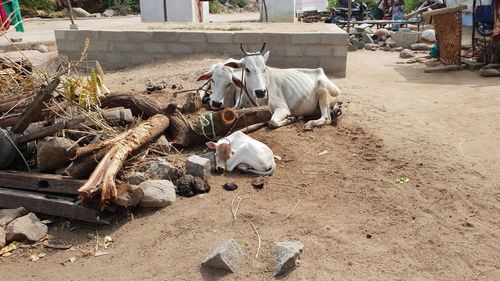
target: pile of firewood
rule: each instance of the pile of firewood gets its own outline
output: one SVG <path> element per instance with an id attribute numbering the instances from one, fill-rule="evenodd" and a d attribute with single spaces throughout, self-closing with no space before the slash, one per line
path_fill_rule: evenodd
<path id="1" fill-rule="evenodd" d="M 13 90 L 0 94 L 0 209 L 23 207 L 32 212 L 95 223 L 107 224 L 118 208 L 133 206 L 119 199 L 136 187 L 127 180 L 126 173 L 149 157 L 168 156 L 170 151 L 159 151 L 151 148 L 162 134 L 173 148 L 188 148 L 225 136 L 232 132 L 268 121 L 272 115 L 267 107 L 261 107 L 235 110 L 230 109 L 214 112 L 205 111 L 196 93 L 188 93 L 185 105 L 161 104 L 150 96 L 133 93 L 108 93 L 103 83 L 103 74 L 98 65 L 88 73 L 88 78 L 68 75 L 69 71 L 60 71 L 50 79 L 45 76 L 34 79 L 32 92 Z M 29 77 L 35 74 L 29 70 L 22 75 Z"/>

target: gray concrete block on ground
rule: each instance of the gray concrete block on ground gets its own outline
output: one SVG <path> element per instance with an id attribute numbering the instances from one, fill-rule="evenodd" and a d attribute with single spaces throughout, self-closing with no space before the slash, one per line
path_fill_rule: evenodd
<path id="1" fill-rule="evenodd" d="M 233 42 L 238 44 L 243 43 L 247 43 L 262 44 L 263 42 L 263 38 L 261 33 L 245 32 L 241 32 L 239 33 L 235 33 L 234 35 Z M 254 51 L 252 50 L 246 50 L 249 51 Z"/>
<path id="2" fill-rule="evenodd" d="M 192 53 L 193 49 L 193 47 L 191 44 L 175 43 L 169 43 L 167 49 L 168 47 L 168 51 L 173 54 L 187 54 Z"/>
<path id="3" fill-rule="evenodd" d="M 178 42 L 183 43 L 202 43 L 207 42 L 207 33 L 203 32 L 179 32 L 178 38 Z"/>
<path id="4" fill-rule="evenodd" d="M 261 39 L 263 42 L 267 42 L 269 45 L 278 44 L 287 44 L 291 42 L 291 38 L 293 35 L 289 33 L 264 33 L 261 35 Z"/>
<path id="5" fill-rule="evenodd" d="M 98 40 L 94 40 L 89 43 L 89 51 L 91 52 L 95 51 L 98 52 L 102 51 L 106 51 L 110 50 L 110 47 L 107 41 Z"/>
<path id="6" fill-rule="evenodd" d="M 179 42 L 179 36 L 180 32 L 174 31 L 153 31 L 152 36 L 152 41 L 159 42 Z"/>
<path id="7" fill-rule="evenodd" d="M 419 42 L 420 35 L 419 32 L 413 31 L 400 31 L 402 30 L 395 32 L 391 35 L 391 38 L 395 40 L 398 44 L 398 45 L 403 47 L 404 48 L 410 48 L 411 45 Z"/>
<path id="8" fill-rule="evenodd" d="M 288 68 L 315 68 L 319 67 L 319 61 L 320 57 L 309 57 L 305 56 L 303 57 L 290 57 L 286 58 Z"/>
<path id="9" fill-rule="evenodd" d="M 57 47 L 59 52 L 68 52 L 79 51 L 81 54 L 81 50 L 82 52 L 84 47 L 84 42 L 82 41 L 76 41 L 78 40 L 73 41 L 67 40 L 63 40 L 65 41 L 57 41 Z"/>
<path id="10" fill-rule="evenodd" d="M 110 46 L 110 50 L 114 52 L 134 53 L 137 52 L 141 51 L 143 46 L 142 43 L 134 42 L 130 42 L 125 41 L 121 42 L 111 42 Z"/>
<path id="11" fill-rule="evenodd" d="M 347 33 L 320 33 L 319 35 L 321 44 L 330 45 L 346 45 L 348 41 L 348 38 Z"/>
<path id="12" fill-rule="evenodd" d="M 186 161 L 186 173 L 192 175 L 196 177 L 206 177 L 210 176 L 211 165 L 209 159 L 201 157 L 197 155 L 193 155 L 189 157 L 188 157 Z"/>
<path id="13" fill-rule="evenodd" d="M 55 37 L 56 41 L 62 40 L 66 39 L 66 33 L 69 31 L 65 30 L 54 30 Z"/>
<path id="14" fill-rule="evenodd" d="M 306 47 L 306 50 L 305 55 L 307 56 L 314 57 L 333 56 L 334 54 L 334 49 L 333 47 L 320 45 L 321 46 L 310 46 Z"/>
<path id="15" fill-rule="evenodd" d="M 215 32 L 213 33 L 208 33 L 207 35 L 207 39 L 209 43 L 232 43 L 233 41 L 234 33 L 230 32 Z"/>
<path id="16" fill-rule="evenodd" d="M 128 31 L 99 31 L 100 33 L 100 38 L 101 40 L 116 41 L 127 42 L 128 40 Z"/>
<path id="17" fill-rule="evenodd" d="M 168 51 L 168 43 L 154 42 L 143 42 L 143 51 L 147 53 L 167 53 Z"/>
<path id="18" fill-rule="evenodd" d="M 239 268 L 241 263 L 245 258 L 245 254 L 243 250 L 235 240 L 231 239 L 227 239 L 218 245 L 205 259 L 202 264 L 203 266 L 208 267 L 226 270 L 234 272 Z"/>
<path id="19" fill-rule="evenodd" d="M 299 261 L 300 256 L 303 252 L 304 245 L 299 241 L 287 241 L 285 242 L 277 242 L 276 245 L 277 262 L 275 270 L 274 275 L 275 276 L 283 275 L 288 273 L 294 269 L 300 264 L 300 259 Z"/>
<path id="20" fill-rule="evenodd" d="M 153 36 L 153 32 L 151 31 L 128 31 L 127 33 L 127 37 L 129 41 L 142 42 L 146 42 L 151 41 Z"/>
<path id="21" fill-rule="evenodd" d="M 289 42 L 289 43 L 294 44 L 303 44 L 305 45 L 316 44 L 320 43 L 320 35 L 315 33 L 294 33 L 296 34 L 291 34 L 291 38 Z"/>

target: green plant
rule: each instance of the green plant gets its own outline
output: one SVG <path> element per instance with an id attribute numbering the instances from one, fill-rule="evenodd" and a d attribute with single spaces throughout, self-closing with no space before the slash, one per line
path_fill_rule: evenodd
<path id="1" fill-rule="evenodd" d="M 49 12 L 53 12 L 55 9 L 54 5 L 51 1 L 47 0 L 21 0 L 19 1 L 21 12 L 22 14 L 32 16 L 37 15 L 37 10 L 43 10 Z"/>
<path id="2" fill-rule="evenodd" d="M 243 8 L 247 6 L 248 4 L 246 0 L 230 0 L 229 2 L 234 5 L 239 6 L 237 7 Z"/>
<path id="3" fill-rule="evenodd" d="M 404 6 L 405 13 L 410 13 L 410 12 L 415 10 L 422 4 L 424 0 L 405 0 L 405 8 Z"/>
<path id="4" fill-rule="evenodd" d="M 338 2 L 336 1 L 338 0 L 328 0 L 328 4 L 327 9 L 330 10 L 334 7 L 336 7 Z"/>
<path id="5" fill-rule="evenodd" d="M 209 4 L 209 11 L 210 13 L 215 14 L 221 13 L 225 11 L 225 7 L 217 0 L 213 1 L 210 1 Z"/>

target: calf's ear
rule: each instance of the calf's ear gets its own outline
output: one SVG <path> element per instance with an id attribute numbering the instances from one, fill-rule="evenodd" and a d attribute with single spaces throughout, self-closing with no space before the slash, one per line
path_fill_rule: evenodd
<path id="1" fill-rule="evenodd" d="M 270 53 L 270 51 L 267 51 L 263 56 L 264 62 L 266 63 L 269 57 Z"/>
<path id="2" fill-rule="evenodd" d="M 232 60 L 227 62 L 223 65 L 233 68 L 237 68 L 236 69 L 242 68 L 242 63 L 240 61 L 234 60 Z"/>
<path id="3" fill-rule="evenodd" d="M 244 86 L 241 80 L 234 75 L 232 77 L 233 84 L 234 83 L 237 87 L 242 89 Z"/>
<path id="4" fill-rule="evenodd" d="M 196 81 L 209 80 L 212 78 L 212 73 L 210 72 L 208 72 L 204 74 L 199 77 L 198 78 Z"/>
<path id="5" fill-rule="evenodd" d="M 208 147 L 213 150 L 217 149 L 216 148 L 216 143 L 211 141 L 210 142 L 206 142 L 207 147 Z"/>

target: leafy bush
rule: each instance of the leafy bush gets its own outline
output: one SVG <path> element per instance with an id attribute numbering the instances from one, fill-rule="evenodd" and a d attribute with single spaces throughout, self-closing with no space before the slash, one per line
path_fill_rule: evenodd
<path id="1" fill-rule="evenodd" d="M 209 11 L 210 13 L 215 14 L 221 13 L 225 11 L 225 7 L 217 0 L 213 1 L 210 1 L 209 4 Z"/>
<path id="2" fill-rule="evenodd" d="M 56 9 L 55 8 L 52 2 L 48 0 L 21 0 L 19 1 L 21 12 L 24 15 L 33 16 L 37 15 L 37 10 L 43 10 L 48 12 L 52 12 Z"/>
<path id="3" fill-rule="evenodd" d="M 234 5 L 239 6 L 237 7 L 243 8 L 247 6 L 249 4 L 245 1 L 247 0 L 230 0 L 229 2 Z"/>

